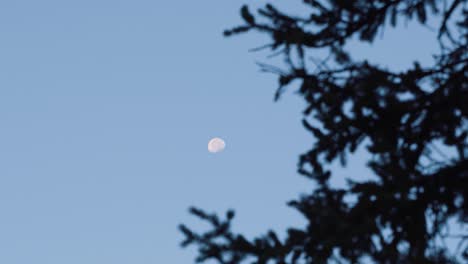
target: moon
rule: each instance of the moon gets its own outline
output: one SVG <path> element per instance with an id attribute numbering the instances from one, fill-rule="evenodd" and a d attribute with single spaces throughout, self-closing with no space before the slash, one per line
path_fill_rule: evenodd
<path id="1" fill-rule="evenodd" d="M 208 143 L 208 151 L 212 153 L 217 153 L 222 151 L 225 149 L 226 145 L 223 139 L 216 137 L 214 138 L 212 138 Z"/>

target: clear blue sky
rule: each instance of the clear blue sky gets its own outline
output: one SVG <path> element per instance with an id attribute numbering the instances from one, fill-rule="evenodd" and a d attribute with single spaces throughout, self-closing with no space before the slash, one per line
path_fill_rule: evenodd
<path id="1" fill-rule="evenodd" d="M 302 100 L 290 92 L 279 103 L 272 103 L 277 78 L 259 72 L 254 61 L 266 61 L 267 53 L 248 54 L 248 49 L 265 44 L 267 39 L 255 34 L 226 39 L 221 34 L 223 30 L 240 22 L 238 10 L 245 1 L 191 1 L 109 0 L 51 1 L 14 0 L 0 2 L 0 263 L 17 264 L 103 264 L 193 263 L 194 251 L 179 249 L 181 238 L 176 226 L 182 222 L 202 228 L 202 224 L 188 215 L 186 208 L 194 204 L 210 211 L 224 212 L 228 208 L 236 208 L 235 229 L 250 235 L 262 233 L 268 228 L 279 229 L 303 222 L 298 214 L 284 205 L 287 201 L 312 188 L 312 184 L 295 173 L 298 155 L 311 147 L 311 139 L 301 126 Z M 435 50 L 431 31 L 411 26 L 386 33 L 386 42 L 379 41 L 375 47 L 352 45 L 355 56 L 368 57 L 402 69 L 415 58 L 430 62 L 430 53 Z M 228 143 L 225 151 L 215 155 L 208 153 L 206 144 L 214 136 L 222 137 Z M 337 175 L 365 175 L 367 171 L 353 164 Z M 363 155 L 355 158 L 357 164 Z"/>

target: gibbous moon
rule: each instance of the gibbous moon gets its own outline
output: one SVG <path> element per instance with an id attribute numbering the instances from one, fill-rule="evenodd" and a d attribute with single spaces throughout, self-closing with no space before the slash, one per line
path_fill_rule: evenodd
<path id="1" fill-rule="evenodd" d="M 226 145 L 224 141 L 220 138 L 216 137 L 212 139 L 208 142 L 208 151 L 212 153 L 215 153 L 223 151 Z"/>

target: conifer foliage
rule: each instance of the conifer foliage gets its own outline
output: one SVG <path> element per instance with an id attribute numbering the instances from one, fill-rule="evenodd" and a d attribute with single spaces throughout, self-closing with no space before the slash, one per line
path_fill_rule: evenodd
<path id="1" fill-rule="evenodd" d="M 252 13 L 246 5 L 239 10 L 244 24 L 225 31 L 226 37 L 253 31 L 270 36 L 271 44 L 261 47 L 285 58 L 285 66 L 261 65 L 262 70 L 277 74 L 279 86 L 274 97 L 278 100 L 285 90 L 294 88 L 292 83 L 299 84 L 298 91 L 308 104 L 303 113 L 303 125 L 313 136 L 313 148 L 299 157 L 298 172 L 314 182 L 315 190 L 288 203 L 291 207 L 299 211 L 307 221 L 306 228 L 292 227 L 287 230 L 287 237 L 281 240 L 274 231 L 267 231 L 251 241 L 229 228 L 235 212 L 229 210 L 223 218 L 196 208 L 190 208 L 191 213 L 209 223 L 212 228 L 206 232 L 196 232 L 183 225 L 179 226 L 185 238 L 183 246 L 194 245 L 198 247 L 197 263 L 211 260 L 223 264 L 252 263 L 264 264 L 335 263 L 467 263 L 468 257 L 468 5 L 466 0 L 360 0 L 350 1 L 328 0 L 303 0 L 301 4 L 308 16 L 293 16 L 269 4 Z M 367 61 L 356 61 L 346 50 L 346 45 L 352 38 L 371 43 L 386 24 L 396 28 L 402 21 L 415 20 L 425 25 L 429 18 L 439 21 L 433 39 L 441 46 L 432 66 L 424 68 L 416 62 L 403 71 L 393 71 Z M 359 181 L 360 175 L 349 178 L 347 188 L 337 188 L 330 185 L 329 180 L 332 174 L 326 166 L 336 159 L 345 164 L 347 157 L 355 152 L 358 147 L 364 147 L 369 152 L 367 164 L 374 174 L 375 180 Z M 326 51 L 329 55 L 319 61 L 310 57 L 317 50 Z M 457 228 L 450 228 L 449 221 L 456 223 Z"/>

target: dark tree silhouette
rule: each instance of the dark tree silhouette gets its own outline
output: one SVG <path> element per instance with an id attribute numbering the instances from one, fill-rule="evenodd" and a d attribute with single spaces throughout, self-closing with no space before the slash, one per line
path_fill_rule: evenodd
<path id="1" fill-rule="evenodd" d="M 185 237 L 182 245 L 198 245 L 197 263 L 212 260 L 219 263 L 437 263 L 465 263 L 468 259 L 468 236 L 466 226 L 468 222 L 468 16 L 467 0 L 379 0 L 373 1 L 303 0 L 303 8 L 311 14 L 306 17 L 292 16 L 268 4 L 253 15 L 245 5 L 240 10 L 245 24 L 224 32 L 226 36 L 252 31 L 269 34 L 272 43 L 261 48 L 268 48 L 285 58 L 286 65 L 281 68 L 260 63 L 262 69 L 279 75 L 279 85 L 275 99 L 279 98 L 285 88 L 293 81 L 299 81 L 299 92 L 307 103 L 303 120 L 304 127 L 313 134 L 315 141 L 312 149 L 299 157 L 298 172 L 316 182 L 314 191 L 288 203 L 306 218 L 308 224 L 303 228 L 288 228 L 286 239 L 280 239 L 273 230 L 252 240 L 233 232 L 229 226 L 235 213 L 228 211 L 224 219 L 192 207 L 191 213 L 209 222 L 212 227 L 208 232 L 195 232 L 184 225 L 179 226 Z M 344 48 L 351 38 L 359 37 L 360 41 L 371 42 L 387 23 L 394 27 L 400 19 L 415 19 L 424 25 L 430 14 L 441 22 L 433 37 L 440 45 L 440 53 L 434 55 L 435 61 L 432 67 L 422 67 L 416 61 L 407 71 L 395 72 L 365 61 L 355 61 Z M 368 165 L 376 176 L 374 180 L 358 181 L 359 176 L 349 180 L 347 188 L 336 188 L 329 184 L 331 173 L 325 166 L 337 158 L 343 162 L 361 145 L 367 148 L 369 155 Z M 329 56 L 319 61 L 309 59 L 310 52 L 326 50 Z M 447 246 L 443 241 L 448 238 L 458 238 L 458 246 Z M 448 231 L 451 219 L 462 227 Z"/>

